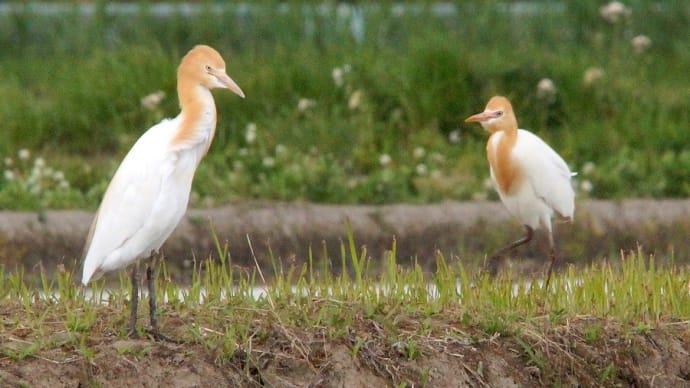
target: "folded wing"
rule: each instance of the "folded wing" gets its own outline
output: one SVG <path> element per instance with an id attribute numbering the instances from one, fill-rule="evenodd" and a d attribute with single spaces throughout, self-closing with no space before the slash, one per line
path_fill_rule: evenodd
<path id="1" fill-rule="evenodd" d="M 146 132 L 135 144 L 120 165 L 108 187 L 93 223 L 85 249 L 83 283 L 99 277 L 103 268 L 107 270 L 124 267 L 142 256 L 148 256 L 149 250 L 158 248 L 149 246 L 156 236 L 141 236 L 142 232 L 150 234 L 155 232 L 146 227 L 155 206 L 160 197 L 164 179 L 172 173 L 176 155 L 164 152 L 160 143 L 160 134 L 170 122 L 164 121 Z"/>
<path id="2" fill-rule="evenodd" d="M 528 131 L 520 129 L 518 136 L 519 140 L 513 152 L 521 162 L 528 176 L 529 181 L 538 197 L 563 217 L 573 218 L 574 212 L 574 198 L 575 194 L 570 180 L 573 175 L 566 162 L 547 144 L 537 136 Z"/>

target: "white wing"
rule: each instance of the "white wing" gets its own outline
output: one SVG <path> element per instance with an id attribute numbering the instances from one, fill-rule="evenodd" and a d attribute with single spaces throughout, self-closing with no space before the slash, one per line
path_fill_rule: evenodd
<path id="1" fill-rule="evenodd" d="M 176 120 L 165 120 L 144 133 L 125 157 L 117 170 L 108 187 L 93 223 L 89 241 L 87 241 L 84 264 L 83 281 L 86 285 L 90 279 L 99 277 L 104 271 L 124 267 L 143 256 L 149 256 L 150 250 L 159 248 L 150 244 L 156 244 L 160 237 L 155 235 L 163 232 L 154 230 L 147 224 L 159 198 L 165 180 L 173 171 L 176 154 L 166 151 L 167 139 L 174 130 L 170 127 L 176 125 Z M 140 235 L 146 225 L 146 236 Z"/>
<path id="2" fill-rule="evenodd" d="M 541 198 L 548 205 L 564 217 L 573 218 L 574 208 L 574 193 L 571 183 L 571 178 L 573 174 L 564 160 L 547 144 L 537 136 L 526 130 L 519 129 L 517 142 L 513 151 L 514 157 L 519 160 L 537 196 Z"/>

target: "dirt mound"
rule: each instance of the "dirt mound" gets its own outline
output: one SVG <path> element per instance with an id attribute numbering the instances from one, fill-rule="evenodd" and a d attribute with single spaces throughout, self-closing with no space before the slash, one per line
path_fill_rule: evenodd
<path id="1" fill-rule="evenodd" d="M 410 338 L 392 337 L 374 321 L 361 319 L 348 328 L 348 332 L 340 338 L 330 338 L 323 328 L 276 327 L 270 335 L 258 338 L 246 349 L 237 349 L 227 358 L 217 351 L 193 342 L 180 344 L 123 339 L 105 335 L 99 338 L 89 337 L 85 345 L 64 332 L 55 335 L 61 338 L 55 347 L 18 360 L 5 356 L 0 357 L 0 386 L 63 387 L 110 386 L 241 387 L 357 387 L 412 386 L 449 387 L 453 386 L 502 387 L 537 386 L 647 386 L 686 387 L 690 385 L 690 328 L 687 322 L 642 330 L 595 319 L 581 319 L 560 325 L 525 326 L 513 335 L 492 335 L 470 328 L 465 329 L 439 319 L 431 323 L 445 335 Z M 3 335 L 2 354 L 9 354 L 7 349 L 24 340 L 16 333 Z"/>

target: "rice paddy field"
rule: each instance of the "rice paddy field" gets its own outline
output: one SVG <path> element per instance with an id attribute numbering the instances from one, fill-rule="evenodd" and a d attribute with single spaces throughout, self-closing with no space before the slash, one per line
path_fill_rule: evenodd
<path id="1" fill-rule="evenodd" d="M 687 386 L 690 382 L 690 280 L 687 263 L 690 228 L 684 214 L 690 192 L 690 77 L 690 8 L 686 1 L 585 2 L 380 2 L 372 4 L 324 2 L 57 3 L 5 2 L 0 5 L 0 117 L 2 123 L 0 197 L 0 386 L 148 386 L 329 387 Z M 87 287 L 80 286 L 79 244 L 59 233 L 48 235 L 44 226 L 63 223 L 65 231 L 75 235 L 71 215 L 94 211 L 121 158 L 146 127 L 178 113 L 174 75 L 181 56 L 198 42 L 212 45 L 225 56 L 229 73 L 247 94 L 246 100 L 215 92 L 219 117 L 216 137 L 195 178 L 191 207 L 201 209 L 185 223 L 205 226 L 194 238 L 213 248 L 197 249 L 194 241 L 177 237 L 157 277 L 160 326 L 175 341 L 155 341 L 147 336 L 148 308 L 140 306 L 139 325 L 143 339 L 130 339 L 126 334 L 131 293 L 126 272 L 116 273 Z M 395 226 L 435 225 L 432 210 L 417 219 L 385 218 L 391 204 L 425 207 L 460 202 L 483 203 L 496 214 L 484 151 L 487 134 L 462 122 L 498 93 L 512 100 L 521 127 L 531 130 L 550 143 L 579 174 L 574 180 L 580 209 L 586 209 L 574 225 L 558 225 L 557 238 L 564 256 L 547 289 L 543 281 L 543 245 L 517 251 L 494 277 L 480 270 L 484 258 L 521 229 L 501 215 L 506 231 L 483 219 L 465 227 L 461 241 L 441 238 L 447 222 L 418 234 L 400 232 Z M 307 228 L 291 221 L 288 248 L 257 240 L 236 223 L 221 231 L 199 213 L 260 202 L 263 210 L 312 204 L 325 215 L 330 205 L 356 214 L 358 206 L 370 206 L 386 241 L 373 247 L 356 222 L 331 222 L 337 236 L 320 245 L 315 234 L 308 243 L 294 237 Z M 641 219 L 621 211 L 622 227 L 596 221 L 599 200 L 621 203 L 637 198 L 677 206 L 660 217 Z M 34 245 L 18 245 L 13 228 L 35 236 Z"/>
<path id="2" fill-rule="evenodd" d="M 50 278 L 42 275 L 40 287 L 28 287 L 25 272 L 1 273 L 2 320 L 0 378 L 6 386 L 49 386 L 145 384 L 185 386 L 422 386 L 545 386 L 578 384 L 588 386 L 684 386 L 686 379 L 690 293 L 687 268 L 657 265 L 653 259 L 633 252 L 620 257 L 620 265 L 598 264 L 559 272 L 546 290 L 539 278 L 527 278 L 506 272 L 492 278 L 482 273 L 466 271 L 461 262 L 438 255 L 434 258 L 437 270 L 429 274 L 418 265 L 402 267 L 397 261 L 395 244 L 387 256 L 375 259 L 385 262 L 383 271 L 373 276 L 369 270 L 372 260 L 349 239 L 340 247 L 341 260 L 312 257 L 301 267 L 282 268 L 277 261 L 269 279 L 261 270 L 247 271 L 227 260 L 201 262 L 190 286 L 184 288 L 168 279 L 165 266 L 158 280 L 161 328 L 174 342 L 128 339 L 125 327 L 128 317 L 128 276 L 122 275 L 119 283 L 106 288 L 103 281 L 88 288 L 78 287 L 67 269 Z M 342 272 L 334 276 L 328 265 L 339 261 Z M 140 323 L 149 315 L 141 313 Z"/>

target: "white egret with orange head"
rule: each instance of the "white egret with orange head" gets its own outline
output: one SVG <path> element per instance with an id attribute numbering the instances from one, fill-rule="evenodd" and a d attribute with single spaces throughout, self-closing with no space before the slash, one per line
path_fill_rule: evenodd
<path id="1" fill-rule="evenodd" d="M 490 168 L 491 179 L 500 198 L 510 213 L 524 224 L 526 231 L 525 237 L 506 246 L 495 253 L 488 261 L 491 262 L 501 255 L 521 245 L 528 243 L 532 239 L 534 230 L 544 227 L 548 237 L 550 263 L 548 269 L 545 288 L 547 288 L 556 259 L 551 220 L 556 215 L 568 220 L 573 220 L 575 207 L 574 202 L 575 195 L 571 183 L 572 173 L 563 158 L 539 137 L 528 131 L 519 128 L 511 103 L 506 97 L 495 96 L 490 99 L 483 112 L 468 117 L 464 122 L 479 122 L 490 134 L 486 150 Z"/>
<path id="2" fill-rule="evenodd" d="M 154 279 L 154 268 L 159 249 L 176 227 L 186 211 L 196 168 L 209 149 L 215 133 L 217 116 L 215 104 L 211 89 L 220 88 L 228 89 L 243 98 L 243 90 L 227 75 L 225 61 L 216 50 L 208 46 L 198 45 L 189 51 L 183 58 L 177 72 L 177 89 L 181 110 L 177 117 L 164 120 L 147 130 L 136 142 L 122 161 L 109 184 L 91 227 L 85 247 L 82 281 L 84 285 L 110 271 L 118 270 L 135 263 L 131 277 L 132 287 L 129 335 L 137 338 L 136 324 L 139 287 L 138 263 L 143 259 L 148 259 L 146 274 L 149 293 L 151 328 L 154 339 L 163 338 L 159 332 L 156 311 Z"/>

